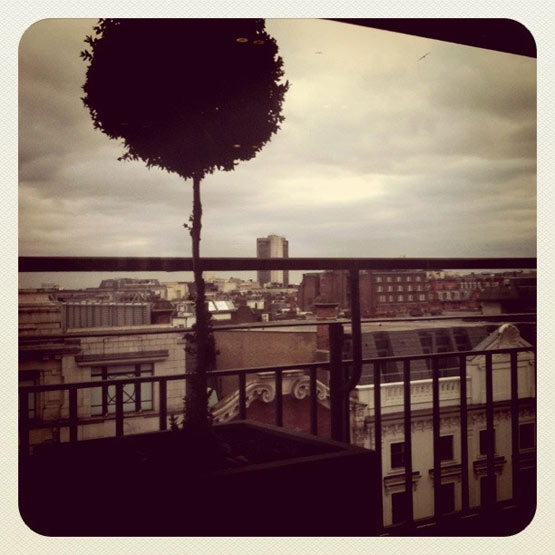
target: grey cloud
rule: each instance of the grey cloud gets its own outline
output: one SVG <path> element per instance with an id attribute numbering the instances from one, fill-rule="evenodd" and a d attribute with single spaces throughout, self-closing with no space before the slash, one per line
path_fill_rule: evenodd
<path id="1" fill-rule="evenodd" d="M 271 20 L 267 25 L 278 41 L 291 87 L 285 102 L 283 128 L 254 160 L 239 164 L 235 171 L 207 176 L 201 186 L 204 205 L 202 252 L 208 256 L 254 256 L 255 238 L 272 232 L 288 236 L 293 256 L 532 256 L 535 252 L 536 118 L 535 60 L 323 21 L 299 20 Z M 85 67 L 78 54 L 95 21 L 59 20 L 39 22 L 23 36 L 20 52 L 20 254 L 190 256 L 190 238 L 182 226 L 191 212 L 191 184 L 160 169 L 147 170 L 142 162 L 118 163 L 121 146 L 94 129 L 80 99 Z M 432 53 L 419 63 L 418 54 Z"/>

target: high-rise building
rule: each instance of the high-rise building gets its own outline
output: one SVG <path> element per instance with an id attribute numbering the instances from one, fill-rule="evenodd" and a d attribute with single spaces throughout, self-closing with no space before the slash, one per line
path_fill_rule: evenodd
<path id="1" fill-rule="evenodd" d="M 265 238 L 257 238 L 257 258 L 288 258 L 288 241 L 283 237 L 275 235 L 270 235 Z M 288 287 L 289 281 L 289 272 L 286 270 L 259 270 L 257 273 L 259 282 L 262 286 L 267 283 L 277 283 Z"/>

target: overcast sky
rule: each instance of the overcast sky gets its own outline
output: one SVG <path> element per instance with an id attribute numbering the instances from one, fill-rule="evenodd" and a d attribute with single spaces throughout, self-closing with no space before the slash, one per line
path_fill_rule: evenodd
<path id="1" fill-rule="evenodd" d="M 284 102 L 285 121 L 280 131 L 255 159 L 240 163 L 233 172 L 221 172 L 205 177 L 202 190 L 204 204 L 202 252 L 204 256 L 256 256 L 256 238 L 275 233 L 288 238 L 290 255 L 296 257 L 484 257 L 536 256 L 536 59 L 327 21 L 326 20 L 267 20 L 267 30 L 277 39 L 290 87 Z M 42 20 L 28 29 L 20 43 L 20 140 L 19 255 L 108 256 L 191 256 L 190 237 L 182 226 L 191 212 L 192 186 L 174 174 L 148 168 L 141 162 L 117 162 L 123 147 L 95 129 L 81 100 L 86 65 L 78 56 L 96 20 Z M 22 285 L 41 285 L 42 276 L 26 277 Z"/>

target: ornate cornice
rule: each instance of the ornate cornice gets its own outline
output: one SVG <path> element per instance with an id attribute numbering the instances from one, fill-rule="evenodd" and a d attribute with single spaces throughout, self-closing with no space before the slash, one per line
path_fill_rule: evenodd
<path id="1" fill-rule="evenodd" d="M 247 408 L 255 401 L 259 400 L 265 403 L 270 403 L 275 400 L 276 390 L 273 374 L 267 378 L 260 374 L 257 379 L 247 383 L 245 389 L 245 399 Z M 223 423 L 232 420 L 239 412 L 239 392 L 238 390 L 219 401 L 211 410 L 213 418 L 215 423 Z M 283 396 L 290 395 L 296 399 L 301 400 L 310 396 L 310 378 L 305 375 L 299 377 L 295 373 L 295 379 L 286 388 L 285 386 Z M 317 380 L 316 384 L 317 388 L 317 398 L 320 403 L 324 403 L 329 396 L 329 388 Z M 284 382 L 288 376 L 284 375 Z"/>

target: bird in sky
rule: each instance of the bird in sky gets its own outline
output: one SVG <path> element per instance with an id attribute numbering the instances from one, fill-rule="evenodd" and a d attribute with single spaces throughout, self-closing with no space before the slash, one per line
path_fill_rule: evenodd
<path id="1" fill-rule="evenodd" d="M 429 52 L 427 52 L 427 53 L 420 57 L 417 61 L 417 62 L 420 61 L 426 57 L 431 53 Z"/>

